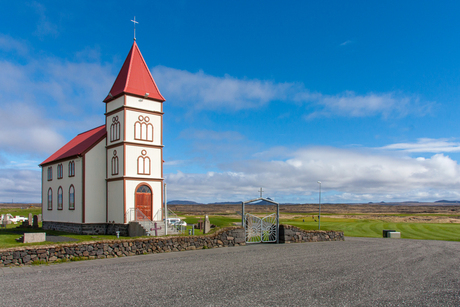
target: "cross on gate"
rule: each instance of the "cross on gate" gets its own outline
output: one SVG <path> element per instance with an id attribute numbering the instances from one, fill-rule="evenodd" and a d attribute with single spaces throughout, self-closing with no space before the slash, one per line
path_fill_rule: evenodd
<path id="1" fill-rule="evenodd" d="M 263 192 L 264 192 L 262 188 L 262 186 L 259 190 L 260 196 L 261 199 L 263 196 Z"/>
<path id="2" fill-rule="evenodd" d="M 157 223 L 155 221 L 154 226 L 154 228 L 150 228 L 150 231 L 155 231 L 155 236 L 158 236 L 158 230 L 161 230 L 162 229 L 160 225 L 160 227 L 157 227 Z"/>

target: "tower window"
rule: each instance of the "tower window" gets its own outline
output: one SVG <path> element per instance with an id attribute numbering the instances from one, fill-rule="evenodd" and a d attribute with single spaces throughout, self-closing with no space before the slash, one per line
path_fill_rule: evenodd
<path id="1" fill-rule="evenodd" d="M 112 175 L 118 175 L 119 173 L 119 159 L 117 155 L 117 151 L 115 149 L 113 152 L 113 155 L 111 163 Z"/>
<path id="2" fill-rule="evenodd" d="M 110 127 L 110 141 L 112 142 L 120 140 L 120 123 L 117 115 L 112 118 L 112 123 Z"/>
<path id="3" fill-rule="evenodd" d="M 150 119 L 148 116 L 144 116 L 140 115 L 135 123 L 134 129 L 135 137 L 136 140 L 140 140 L 153 142 L 153 126 L 150 122 L 149 123 Z"/>

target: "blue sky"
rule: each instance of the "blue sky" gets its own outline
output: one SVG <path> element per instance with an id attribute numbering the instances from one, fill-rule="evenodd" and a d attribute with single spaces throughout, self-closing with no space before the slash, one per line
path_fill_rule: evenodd
<path id="1" fill-rule="evenodd" d="M 460 34 L 459 3 L 455 1 L 432 2 L 424 1 L 295 1 L 284 3 L 277 1 L 109 1 L 1 1 L 0 24 L 0 201 L 40 202 L 40 171 L 37 165 L 77 134 L 104 123 L 104 100 L 132 44 L 133 26 L 130 20 L 136 15 L 138 45 L 166 102 L 164 106 L 164 138 L 165 181 L 168 185 L 168 199 L 184 199 L 205 202 L 243 200 L 258 196 L 257 190 L 262 186 L 267 196 L 281 202 L 316 202 L 318 198 L 318 180 L 322 180 L 323 202 L 433 201 L 441 199 L 460 200 L 460 140 L 458 131 L 460 108 Z"/>

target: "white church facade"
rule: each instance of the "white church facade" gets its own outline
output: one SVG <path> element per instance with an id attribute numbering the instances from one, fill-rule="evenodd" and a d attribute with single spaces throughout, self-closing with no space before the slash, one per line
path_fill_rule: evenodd
<path id="1" fill-rule="evenodd" d="M 163 105 L 164 100 L 153 78 L 135 41 L 112 87 L 104 101 L 106 108 L 105 114 L 106 124 L 81 133 L 40 164 L 42 171 L 42 206 L 43 228 L 69 231 L 79 233 L 112 233 L 117 229 L 125 228 L 133 214 L 149 220 L 163 220 Z"/>

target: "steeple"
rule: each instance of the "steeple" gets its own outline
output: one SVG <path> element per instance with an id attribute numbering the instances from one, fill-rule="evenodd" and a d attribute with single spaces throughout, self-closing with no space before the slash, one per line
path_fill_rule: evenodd
<path id="1" fill-rule="evenodd" d="M 158 88 L 138 47 L 136 41 L 134 41 L 133 45 L 111 89 L 108 95 L 104 100 L 105 104 L 116 98 L 124 94 L 130 94 L 163 102 L 165 101 Z"/>

